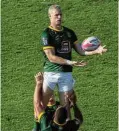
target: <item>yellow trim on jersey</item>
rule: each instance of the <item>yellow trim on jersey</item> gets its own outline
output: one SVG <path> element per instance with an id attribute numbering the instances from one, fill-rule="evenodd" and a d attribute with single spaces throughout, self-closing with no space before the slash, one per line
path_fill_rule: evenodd
<path id="1" fill-rule="evenodd" d="M 56 103 L 52 104 L 47 104 L 48 107 L 50 107 L 56 104 Z"/>
<path id="2" fill-rule="evenodd" d="M 78 40 L 74 42 L 74 44 L 78 44 L 79 43 Z"/>
<path id="3" fill-rule="evenodd" d="M 55 47 L 51 46 L 45 46 L 47 47 L 43 47 L 43 50 L 47 49 L 51 49 Z"/>
<path id="4" fill-rule="evenodd" d="M 40 121 L 41 117 L 45 112 L 44 111 L 42 112 L 38 115 L 38 123 Z"/>
<path id="5" fill-rule="evenodd" d="M 67 122 L 66 122 L 62 124 L 57 123 L 55 120 L 53 122 L 58 125 L 60 126 L 64 126 Z"/>
<path id="6" fill-rule="evenodd" d="M 49 26 L 49 28 L 55 31 L 63 31 L 63 27 L 61 27 L 61 30 L 56 29 L 51 26 Z"/>

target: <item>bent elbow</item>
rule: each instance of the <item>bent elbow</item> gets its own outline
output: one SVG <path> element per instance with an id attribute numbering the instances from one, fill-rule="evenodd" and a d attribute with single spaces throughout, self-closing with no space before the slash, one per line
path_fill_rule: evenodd
<path id="1" fill-rule="evenodd" d="M 52 57 L 50 57 L 48 58 L 51 63 L 55 63 L 56 61 L 53 55 Z"/>
<path id="2" fill-rule="evenodd" d="M 52 59 L 48 60 L 52 63 L 54 63 L 54 61 Z"/>

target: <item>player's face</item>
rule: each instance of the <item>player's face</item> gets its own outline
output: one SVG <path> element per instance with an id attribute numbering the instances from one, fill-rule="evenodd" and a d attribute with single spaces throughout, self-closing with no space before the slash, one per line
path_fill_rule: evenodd
<path id="1" fill-rule="evenodd" d="M 51 24 L 58 26 L 60 26 L 62 22 L 62 15 L 61 11 L 57 10 L 53 10 L 51 14 L 50 15 L 50 20 Z"/>
<path id="2" fill-rule="evenodd" d="M 49 100 L 49 102 L 55 102 L 55 100 L 54 95 L 52 95 Z"/>

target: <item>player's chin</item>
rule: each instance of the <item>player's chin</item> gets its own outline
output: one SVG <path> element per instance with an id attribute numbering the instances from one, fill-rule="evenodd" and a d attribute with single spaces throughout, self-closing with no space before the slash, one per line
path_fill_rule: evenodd
<path id="1" fill-rule="evenodd" d="M 59 26 L 60 26 L 62 22 L 60 20 L 55 23 Z"/>
<path id="2" fill-rule="evenodd" d="M 51 98 L 50 97 L 49 102 L 54 102 L 54 100 L 55 99 Z"/>

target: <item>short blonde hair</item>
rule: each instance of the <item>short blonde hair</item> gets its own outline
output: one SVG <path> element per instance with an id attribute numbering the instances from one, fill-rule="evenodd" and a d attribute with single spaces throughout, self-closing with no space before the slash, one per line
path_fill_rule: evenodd
<path id="1" fill-rule="evenodd" d="M 57 10 L 61 12 L 61 7 L 59 5 L 53 4 L 55 5 L 51 5 L 48 10 L 48 15 L 50 15 L 51 14 L 53 10 Z"/>

